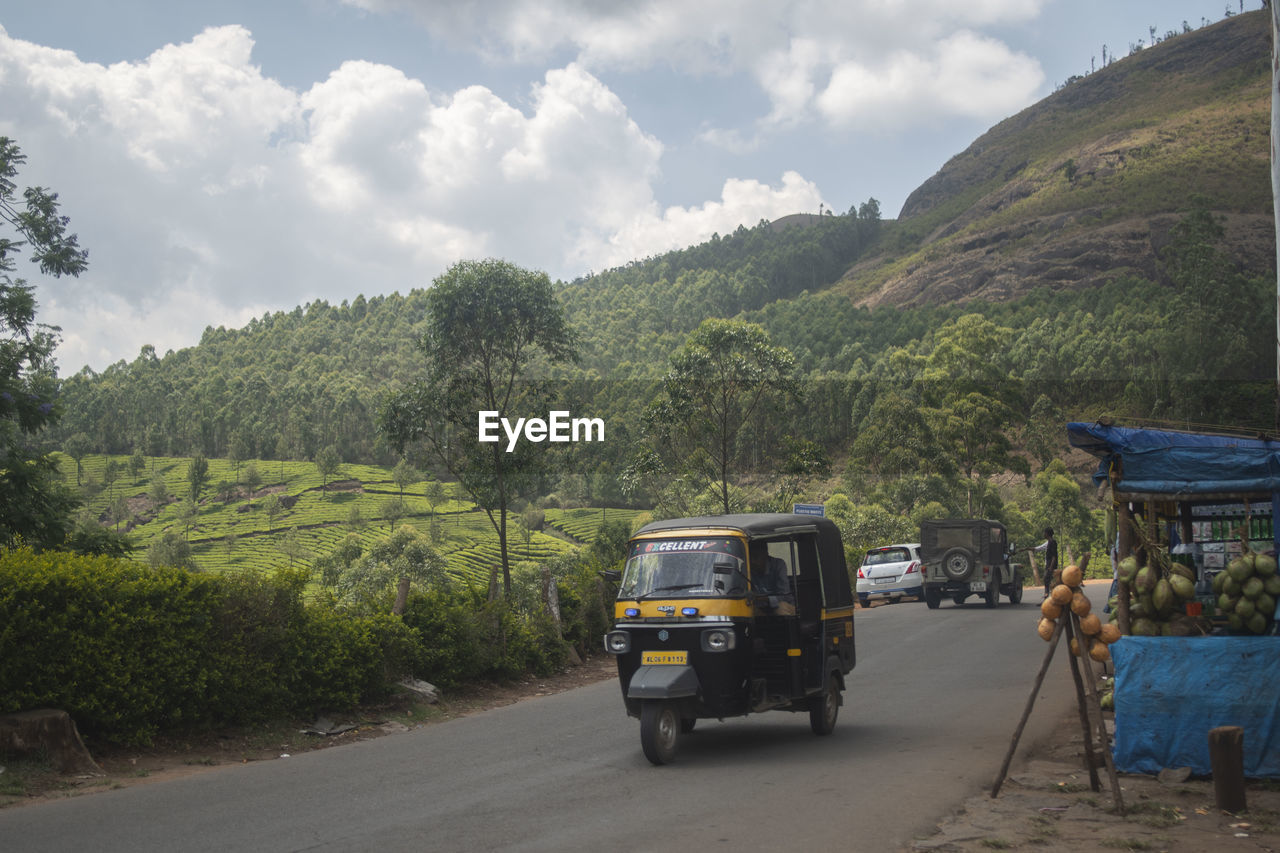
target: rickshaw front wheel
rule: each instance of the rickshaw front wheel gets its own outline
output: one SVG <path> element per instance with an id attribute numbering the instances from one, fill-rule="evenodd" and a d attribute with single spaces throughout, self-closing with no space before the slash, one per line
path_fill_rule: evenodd
<path id="1" fill-rule="evenodd" d="M 655 700 L 643 700 L 641 711 L 641 743 L 646 758 L 655 765 L 662 765 L 674 760 L 681 730 L 681 719 L 673 701 Z"/>
<path id="2" fill-rule="evenodd" d="M 811 727 L 815 735 L 830 735 L 834 729 L 838 715 L 840 700 L 840 692 L 837 680 L 829 676 L 823 693 L 810 699 L 810 706 L 809 710 Z"/>

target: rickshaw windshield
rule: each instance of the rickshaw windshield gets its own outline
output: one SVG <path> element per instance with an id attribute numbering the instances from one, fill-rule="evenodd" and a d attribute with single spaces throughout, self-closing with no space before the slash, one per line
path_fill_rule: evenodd
<path id="1" fill-rule="evenodd" d="M 620 584 L 618 597 L 635 599 L 654 596 L 671 597 L 700 597 L 738 595 L 745 593 L 747 586 L 744 548 L 740 540 L 730 538 L 644 540 L 632 543 Z M 732 564 L 732 572 L 715 573 L 715 564 Z"/>

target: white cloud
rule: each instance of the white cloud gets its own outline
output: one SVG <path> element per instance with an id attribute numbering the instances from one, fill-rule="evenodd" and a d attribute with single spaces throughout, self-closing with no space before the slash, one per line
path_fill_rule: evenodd
<path id="1" fill-rule="evenodd" d="M 90 256 L 90 270 L 78 280 L 31 278 L 38 287 L 40 319 L 63 328 L 62 372 L 133 358 L 144 343 L 163 351 L 195 343 L 206 325 L 241 325 L 251 317 L 321 298 L 331 301 L 422 286 L 461 257 L 497 256 L 565 278 L 690 243 L 744 224 L 818 206 L 817 188 L 792 172 L 775 188 L 750 180 L 727 180 L 719 200 L 661 211 L 653 192 L 665 148 L 636 124 L 618 97 L 581 63 L 547 71 L 520 109 L 479 85 L 441 93 L 385 64 L 349 61 L 301 93 L 263 75 L 252 59 L 253 40 L 247 29 L 231 26 L 208 29 L 183 43 L 163 46 L 142 60 L 104 66 L 10 37 L 0 28 L 0 132 L 14 137 L 29 158 L 18 180 L 54 188 Z"/>
<path id="2" fill-rule="evenodd" d="M 403 12 L 413 15 L 432 33 L 455 42 L 475 44 L 489 57 L 531 63 L 571 50 L 581 65 L 592 70 L 630 70 L 670 66 L 687 73 L 750 74 L 770 101 L 771 112 L 758 118 L 762 129 L 784 129 L 813 116 L 841 125 L 854 113 L 876 124 L 914 125 L 938 114 L 992 118 L 1006 115 L 1010 104 L 1026 105 L 1044 79 L 1038 63 L 991 37 L 973 33 L 983 27 L 1021 23 L 1036 18 L 1048 0 L 819 0 L 702 0 L 639 0 L 629 3 L 602 3 L 597 0 L 545 0 L 536 4 L 511 0 L 477 3 L 465 0 L 346 0 L 349 4 L 380 13 Z M 927 94 L 923 111 L 901 103 L 902 93 L 915 99 Z M 868 85 L 889 84 L 890 90 L 874 93 L 862 92 Z M 741 142 L 736 136 L 711 133 L 706 138 Z M 951 91 L 935 96 L 927 90 L 932 86 Z"/>
<path id="3" fill-rule="evenodd" d="M 729 235 L 739 226 L 752 227 L 762 220 L 771 220 L 797 212 L 817 212 L 823 201 L 817 187 L 794 171 L 788 171 L 782 177 L 781 186 L 773 187 L 754 180 L 731 179 L 725 182 L 720 199 L 694 207 L 673 206 L 659 212 L 656 207 L 638 212 L 611 237 L 607 244 L 583 248 L 582 257 L 596 269 L 610 268 L 652 253 L 679 248 L 711 238 L 713 234 Z"/>
<path id="4" fill-rule="evenodd" d="M 1044 79 L 1038 64 L 1024 55 L 1015 54 L 998 42 L 962 31 L 939 41 L 930 55 L 901 51 L 875 67 L 848 61 L 835 68 L 826 88 L 814 99 L 817 107 L 831 124 L 839 126 L 857 122 L 870 130 L 885 123 L 895 126 L 928 120 L 940 114 L 980 118 L 1004 116 L 1026 104 Z"/>

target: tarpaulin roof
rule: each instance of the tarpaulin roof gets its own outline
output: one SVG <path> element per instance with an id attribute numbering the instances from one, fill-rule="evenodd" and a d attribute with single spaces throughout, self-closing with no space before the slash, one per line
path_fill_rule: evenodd
<path id="1" fill-rule="evenodd" d="M 1093 423 L 1072 422 L 1067 425 L 1069 443 L 1098 457 L 1102 460 L 1094 478 L 1095 482 L 1104 483 L 1113 467 L 1120 474 L 1114 490 L 1124 493 L 1183 495 L 1208 494 L 1248 494 L 1280 492 L 1280 441 L 1210 434 L 1126 427 Z"/>

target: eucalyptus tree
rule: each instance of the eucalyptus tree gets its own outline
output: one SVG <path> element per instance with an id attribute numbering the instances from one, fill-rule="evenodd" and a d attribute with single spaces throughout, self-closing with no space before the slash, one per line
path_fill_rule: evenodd
<path id="1" fill-rule="evenodd" d="M 546 273 L 527 270 L 503 260 L 460 261 L 434 280 L 426 295 L 425 331 L 418 342 L 426 363 L 422 378 L 388 399 L 383 406 L 379 424 L 399 452 L 410 444 L 421 444 L 450 474 L 486 514 L 499 539 L 500 563 L 490 569 L 489 599 L 511 593 L 507 508 L 513 500 L 536 482 L 548 465 L 546 446 L 522 440 L 509 447 L 507 441 L 480 442 L 477 416 L 482 410 L 520 418 L 546 412 L 546 388 L 530 374 L 535 361 L 553 365 L 577 360 L 576 342 Z"/>
<path id="2" fill-rule="evenodd" d="M 38 548 L 62 546 L 72 526 L 72 514 L 78 501 L 59 479 L 55 458 L 35 448 L 34 437 L 61 417 L 56 395 L 58 383 L 53 353 L 58 343 L 57 329 L 37 322 L 34 288 L 21 278 L 12 277 L 25 246 L 42 274 L 55 276 L 78 276 L 88 268 L 87 252 L 79 247 L 76 235 L 65 232 L 69 219 L 59 213 L 58 195 L 38 186 L 23 190 L 20 202 L 15 177 L 26 158 L 15 141 L 0 135 L 0 253 L 0 547 L 20 539 Z"/>
<path id="3" fill-rule="evenodd" d="M 703 321 L 671 359 L 671 366 L 663 380 L 661 396 L 651 404 L 644 418 L 650 445 L 649 470 L 678 470 L 715 484 L 723 511 L 730 512 L 730 483 L 739 434 L 752 419 L 762 416 L 763 404 L 771 396 L 795 392 L 794 358 L 786 348 L 775 346 L 762 326 L 741 321 L 712 318 Z"/>

